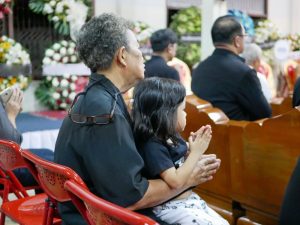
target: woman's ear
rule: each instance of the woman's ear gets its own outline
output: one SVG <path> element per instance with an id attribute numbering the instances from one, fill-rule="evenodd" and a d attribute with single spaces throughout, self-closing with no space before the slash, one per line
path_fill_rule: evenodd
<path id="1" fill-rule="evenodd" d="M 122 46 L 117 52 L 116 58 L 117 60 L 118 65 L 123 66 L 121 67 L 125 67 L 127 66 L 126 59 L 126 54 L 127 54 L 126 50 L 124 46 Z"/>

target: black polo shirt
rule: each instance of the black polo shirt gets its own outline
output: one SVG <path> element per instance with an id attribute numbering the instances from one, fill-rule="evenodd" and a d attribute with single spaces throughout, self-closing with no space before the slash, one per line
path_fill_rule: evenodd
<path id="1" fill-rule="evenodd" d="M 147 180 L 141 176 L 141 171 L 144 165 L 143 161 L 136 148 L 131 127 L 131 121 L 121 94 L 118 99 L 112 122 L 106 125 L 82 125 L 74 123 L 67 116 L 64 120 L 57 139 L 55 150 L 55 162 L 65 165 L 75 170 L 88 186 L 91 192 L 109 201 L 124 207 L 130 206 L 141 199 L 147 190 L 149 184 Z M 91 116 L 94 115 L 110 114 L 113 105 L 114 95 L 119 90 L 105 76 L 97 74 L 92 74 L 90 78 L 90 84 L 99 80 L 101 81 L 89 89 L 85 97 L 80 97 L 74 107 L 73 112 Z M 85 223 L 72 204 L 68 203 L 59 204 L 59 208 L 64 224 L 76 225 Z"/>
<path id="2" fill-rule="evenodd" d="M 160 174 L 164 171 L 168 169 L 173 167 L 178 168 L 183 162 L 184 157 L 187 152 L 187 144 L 183 139 L 179 139 L 178 144 L 174 145 L 167 144 L 155 137 L 151 137 L 146 143 L 139 143 L 139 149 L 140 153 L 143 158 L 145 163 L 145 167 L 142 173 L 149 179 L 156 179 L 160 178 Z"/>
<path id="3" fill-rule="evenodd" d="M 152 56 L 152 58 L 148 61 L 145 64 L 145 76 L 146 78 L 151 77 L 159 77 L 173 79 L 179 81 L 180 81 L 180 77 L 178 71 L 172 67 L 168 66 L 166 62 L 162 57 L 158 56 Z"/>

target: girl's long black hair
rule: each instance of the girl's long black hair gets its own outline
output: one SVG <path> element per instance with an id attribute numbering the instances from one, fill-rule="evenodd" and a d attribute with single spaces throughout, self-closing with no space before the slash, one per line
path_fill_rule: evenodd
<path id="1" fill-rule="evenodd" d="M 156 137 L 165 142 L 170 138 L 175 145 L 178 140 L 178 135 L 176 130 L 177 120 L 177 108 L 183 101 L 186 95 L 185 87 L 179 81 L 164 78 L 154 77 L 143 79 L 138 83 L 134 90 L 134 94 L 133 95 L 134 99 L 132 111 L 134 134 L 137 143 L 142 143 L 148 140 L 152 137 Z"/>

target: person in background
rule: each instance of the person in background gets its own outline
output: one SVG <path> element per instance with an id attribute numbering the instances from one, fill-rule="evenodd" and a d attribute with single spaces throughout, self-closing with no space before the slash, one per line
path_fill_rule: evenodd
<path id="1" fill-rule="evenodd" d="M 23 94 L 19 87 L 12 87 L 13 91 L 11 96 L 5 106 L 1 100 L 0 103 L 0 139 L 13 141 L 20 145 L 22 141 L 22 137 L 21 133 L 17 130 L 16 123 L 16 117 L 22 111 Z M 38 184 L 30 173 L 27 168 L 20 168 L 13 171 L 21 183 L 25 186 L 33 186 Z M 46 149 L 30 149 L 30 151 L 39 156 L 49 161 L 53 161 L 54 154 L 52 150 Z"/>
<path id="2" fill-rule="evenodd" d="M 261 86 L 257 77 L 256 71 L 250 68 L 239 55 L 244 49 L 244 43 L 245 31 L 241 24 L 232 16 L 221 16 L 214 23 L 211 31 L 213 43 L 215 47 L 213 54 L 199 64 L 192 73 L 192 90 L 195 95 L 209 102 L 215 107 L 220 108 L 231 120 L 246 120 L 250 121 L 265 118 L 271 116 L 271 108 L 261 90 Z"/>
<path id="3" fill-rule="evenodd" d="M 180 77 L 178 71 L 172 67 L 168 66 L 167 62 L 171 61 L 176 54 L 177 44 L 177 36 L 171 29 L 167 28 L 168 29 L 162 29 L 158 30 L 151 35 L 150 40 L 153 51 L 152 58 L 145 63 L 145 76 L 146 78 L 155 76 L 160 77 L 168 78 L 180 81 Z"/>
<path id="4" fill-rule="evenodd" d="M 245 60 L 246 64 L 248 64 L 250 67 L 251 68 L 256 70 L 257 74 L 259 80 L 261 85 L 262 91 L 267 101 L 270 103 L 272 98 L 272 93 L 265 75 L 259 72 L 259 70 L 261 63 L 262 51 L 260 47 L 256 44 L 254 43 L 250 43 L 245 45 L 244 50 L 242 54 L 242 56 Z"/>
<path id="5" fill-rule="evenodd" d="M 294 86 L 293 96 L 292 101 L 292 106 L 295 107 L 300 105 L 300 79 L 299 77 L 296 81 L 295 85 Z"/>
<path id="6" fill-rule="evenodd" d="M 211 139 L 211 128 L 209 125 L 203 126 L 196 132 L 191 134 L 188 140 L 188 145 L 180 135 L 186 125 L 185 99 L 186 93 L 184 86 L 179 82 L 169 79 L 154 77 L 140 82 L 134 90 L 134 100 L 132 112 L 134 134 L 138 148 L 145 162 L 144 175 L 149 179 L 156 179 L 161 178 L 172 188 L 177 188 L 184 185 L 193 169 L 203 154 L 207 149 Z M 213 210 L 207 206 L 206 202 L 191 190 L 187 190 L 173 199 L 153 208 L 154 214 L 167 223 L 185 225 L 196 224 L 229 225 L 227 221 L 225 220 Z"/>
<path id="7" fill-rule="evenodd" d="M 187 64 L 183 61 L 176 57 L 175 56 L 172 60 L 167 63 L 170 66 L 174 68 L 178 71 L 180 78 L 180 82 L 182 83 L 186 90 L 187 95 L 191 95 L 192 94 L 191 87 L 191 72 Z"/>
<path id="8" fill-rule="evenodd" d="M 59 132 L 55 148 L 55 162 L 73 168 L 85 182 L 91 192 L 111 202 L 132 210 L 136 210 L 157 220 L 162 224 L 158 218 L 153 215 L 151 207 L 162 203 L 194 186 L 209 180 L 219 167 L 221 163 L 213 156 L 201 158 L 183 186 L 174 188 L 170 188 L 167 183 L 160 179 L 146 179 L 141 172 L 145 164 L 137 149 L 132 130 L 132 121 L 121 94 L 131 88 L 140 80 L 144 79 L 144 60 L 134 33 L 130 29 L 132 25 L 122 18 L 111 14 L 105 13 L 93 18 L 84 25 L 79 32 L 76 44 L 79 57 L 92 71 L 89 83 L 84 92 L 77 95 L 69 112 L 69 116 L 65 118 Z M 82 217 L 71 202 L 59 203 L 59 210 L 64 225 L 81 225 L 86 224 Z"/>
<path id="9" fill-rule="evenodd" d="M 298 160 L 294 170 L 290 178 L 289 182 L 287 186 L 281 207 L 281 210 L 279 218 L 279 224 L 282 225 L 299 225 L 300 223 L 300 216 L 299 212 L 300 208 L 300 197 L 299 193 L 300 179 L 300 161 L 298 157 Z"/>

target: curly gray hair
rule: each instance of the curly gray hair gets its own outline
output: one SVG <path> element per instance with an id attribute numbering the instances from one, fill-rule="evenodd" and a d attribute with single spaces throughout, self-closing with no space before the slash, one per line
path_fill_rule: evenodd
<path id="1" fill-rule="evenodd" d="M 107 69 L 111 66 L 114 56 L 116 52 L 120 47 L 124 46 L 128 49 L 128 42 L 126 34 L 127 30 L 131 28 L 131 24 L 124 19 L 113 14 L 104 13 L 99 16 L 93 18 L 85 24 L 83 26 L 79 32 L 76 43 L 76 47 L 78 52 L 79 58 L 90 68 L 92 72 L 96 72 L 98 70 L 102 70 Z"/>

